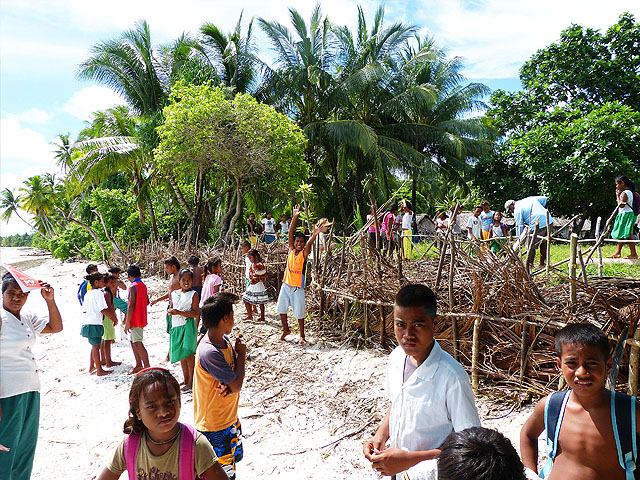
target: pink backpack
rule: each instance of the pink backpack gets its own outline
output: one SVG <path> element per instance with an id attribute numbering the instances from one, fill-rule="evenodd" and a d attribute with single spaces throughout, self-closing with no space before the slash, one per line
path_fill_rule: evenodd
<path id="1" fill-rule="evenodd" d="M 179 473 L 178 480 L 195 480 L 194 468 L 195 462 L 195 429 L 189 425 L 181 424 L 182 431 L 179 448 Z M 142 434 L 137 433 L 128 436 L 125 440 L 124 453 L 128 474 L 130 480 L 137 480 L 137 459 L 139 451 Z M 206 480 L 204 474 L 201 479 Z"/>

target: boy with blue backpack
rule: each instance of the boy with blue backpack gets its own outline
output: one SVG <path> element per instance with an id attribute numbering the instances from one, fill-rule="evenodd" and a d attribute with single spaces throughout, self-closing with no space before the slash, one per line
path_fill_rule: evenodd
<path id="1" fill-rule="evenodd" d="M 524 466 L 537 472 L 538 450 L 538 437 L 545 429 L 549 459 L 540 472 L 540 478 L 571 480 L 632 480 L 640 477 L 636 468 L 638 427 L 636 420 L 638 409 L 635 398 L 607 390 L 605 384 L 612 362 L 609 352 L 609 343 L 605 334 L 598 328 L 590 324 L 571 324 L 560 330 L 555 336 L 555 347 L 558 366 L 571 390 L 556 392 L 538 402 L 533 413 L 521 430 L 521 454 Z"/>
<path id="2" fill-rule="evenodd" d="M 77 294 L 77 297 L 80 304 L 82 306 L 84 302 L 84 298 L 88 290 L 90 290 L 91 286 L 88 280 L 84 279 L 82 283 L 79 286 Z M 98 273 L 98 269 L 97 265 L 93 264 L 89 264 L 86 268 L 87 275 L 91 275 L 95 273 Z"/>

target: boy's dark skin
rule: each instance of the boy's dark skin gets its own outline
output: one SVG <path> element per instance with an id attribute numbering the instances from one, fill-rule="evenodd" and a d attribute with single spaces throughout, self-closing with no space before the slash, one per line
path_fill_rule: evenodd
<path id="1" fill-rule="evenodd" d="M 434 347 L 434 328 L 436 320 L 426 313 L 424 307 L 404 307 L 396 305 L 394 309 L 394 332 L 398 342 L 411 362 L 418 368 L 428 357 Z M 390 406 L 380 426 L 372 439 L 364 443 L 363 448 L 364 456 L 372 463 L 372 468 L 383 475 L 391 476 L 403 471 L 425 460 L 436 458 L 440 453 L 439 449 L 423 451 L 408 451 L 396 448 L 386 448 L 385 444 L 389 438 L 389 421 L 391 408 Z"/>
<path id="2" fill-rule="evenodd" d="M 170 276 L 169 283 L 168 292 L 161 296 L 151 301 L 148 305 L 152 306 L 161 301 L 169 299 L 170 304 L 171 293 L 175 290 L 181 289 L 178 276 L 179 270 L 180 269 L 173 264 L 165 264 L 165 272 Z M 169 351 L 166 357 L 166 361 L 169 362 Z"/>
<path id="3" fill-rule="evenodd" d="M 131 342 L 132 348 L 136 362 L 135 366 L 129 373 L 130 375 L 135 374 L 145 368 L 149 368 L 149 360 L 147 351 L 142 342 Z M 131 285 L 128 292 L 128 303 L 127 312 L 125 316 L 125 326 L 124 331 L 128 334 L 131 330 L 131 317 L 133 314 L 137 300 L 137 293 L 134 285 Z M 130 283 L 136 278 L 128 274 L 128 279 Z M 149 305 L 149 300 L 147 295 L 146 301 Z"/>
<path id="4" fill-rule="evenodd" d="M 203 274 L 203 268 L 199 267 L 197 263 L 189 263 L 191 269 L 193 273 L 193 282 L 192 286 L 196 287 L 200 286 L 200 288 L 203 284 L 202 280 Z"/>
<path id="5" fill-rule="evenodd" d="M 236 379 L 228 384 L 220 386 L 220 396 L 224 397 L 231 393 L 238 392 L 242 389 L 245 373 L 245 369 L 247 346 L 241 341 L 241 334 L 236 339 L 234 347 L 236 354 L 235 366 L 234 371 L 236 375 Z M 223 317 L 217 325 L 211 328 L 207 329 L 207 335 L 212 344 L 222 347 L 227 345 L 222 336 L 228 335 L 232 332 L 234 324 L 234 313 L 233 309 L 229 314 Z"/>
<path id="6" fill-rule="evenodd" d="M 557 359 L 557 364 L 569 386 L 572 390 L 567 404 L 558 439 L 557 452 L 549 478 L 551 480 L 625 480 L 625 473 L 619 463 L 611 416 L 611 393 L 603 387 L 612 364 L 611 358 L 606 358 L 596 346 L 582 344 L 563 344 L 561 358 Z M 544 430 L 544 412 L 546 398 L 538 402 L 533 413 L 522 428 L 520 436 L 521 446 L 521 456 L 525 467 L 537 472 L 538 446 L 538 437 Z M 636 432 L 640 431 L 637 423 Z"/>
<path id="7" fill-rule="evenodd" d="M 113 299 L 118 287 L 118 279 L 114 278 L 106 282 L 105 286 L 110 290 L 111 294 L 104 292 L 105 301 L 107 302 L 109 313 L 107 316 L 112 322 L 115 328 L 117 324 L 117 319 Z M 112 367 L 121 365 L 121 362 L 113 361 L 111 357 L 111 345 L 114 340 L 103 340 L 101 345 L 102 357 L 107 367 Z"/>

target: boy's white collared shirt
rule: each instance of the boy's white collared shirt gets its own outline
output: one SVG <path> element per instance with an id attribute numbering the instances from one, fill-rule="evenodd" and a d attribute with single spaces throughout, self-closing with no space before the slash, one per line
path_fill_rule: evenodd
<path id="1" fill-rule="evenodd" d="M 391 446 L 409 451 L 423 451 L 439 448 L 451 431 L 460 431 L 473 426 L 481 426 L 468 376 L 462 366 L 439 346 L 438 342 L 434 339 L 434 346 L 429 356 L 403 384 L 403 375 L 406 355 L 399 345 L 390 355 L 387 370 L 387 392 L 392 403 L 389 422 Z"/>

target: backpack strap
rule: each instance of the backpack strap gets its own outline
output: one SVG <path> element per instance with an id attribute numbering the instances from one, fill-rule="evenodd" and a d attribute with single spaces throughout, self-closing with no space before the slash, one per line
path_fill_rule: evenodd
<path id="1" fill-rule="evenodd" d="M 539 474 L 540 478 L 546 478 L 550 472 L 557 452 L 558 438 L 562 421 L 568 400 L 570 396 L 570 391 L 555 392 L 548 396 L 545 404 L 544 421 L 546 433 L 548 460 L 544 467 L 541 470 Z"/>
<path id="2" fill-rule="evenodd" d="M 141 439 L 141 433 L 137 433 L 126 436 L 128 437 L 125 439 L 124 450 L 124 454 L 129 480 L 137 480 L 137 460 Z"/>
<path id="3" fill-rule="evenodd" d="M 626 480 L 634 480 L 636 468 L 637 451 L 636 428 L 636 399 L 627 395 L 622 394 L 611 391 L 611 409 L 612 421 L 618 456 L 620 466 L 625 470 Z"/>
<path id="4" fill-rule="evenodd" d="M 195 480 L 195 433 L 194 428 L 186 424 L 182 424 L 182 429 L 179 450 L 179 480 Z"/>

